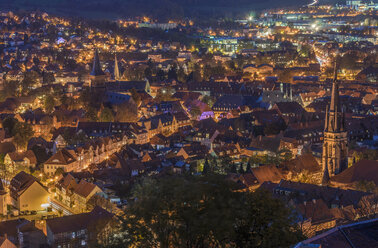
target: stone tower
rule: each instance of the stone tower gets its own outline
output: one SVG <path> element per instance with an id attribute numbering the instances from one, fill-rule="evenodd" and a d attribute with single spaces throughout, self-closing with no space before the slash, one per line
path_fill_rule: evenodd
<path id="1" fill-rule="evenodd" d="M 348 141 L 347 132 L 345 128 L 345 115 L 344 110 L 341 106 L 339 96 L 339 89 L 337 79 L 336 65 L 335 70 L 331 96 L 331 102 L 329 106 L 327 106 L 326 113 L 324 133 L 324 138 L 322 158 L 322 163 L 323 173 L 322 184 L 325 185 L 328 183 L 329 177 L 333 176 L 340 173 L 348 167 L 348 161 L 347 157 L 348 151 L 348 146 L 347 148 Z"/>
<path id="2" fill-rule="evenodd" d="M 106 75 L 101 68 L 101 66 L 99 56 L 97 48 L 95 51 L 94 57 L 92 70 L 90 74 L 91 80 L 91 87 L 94 88 L 101 88 L 105 87 Z"/>

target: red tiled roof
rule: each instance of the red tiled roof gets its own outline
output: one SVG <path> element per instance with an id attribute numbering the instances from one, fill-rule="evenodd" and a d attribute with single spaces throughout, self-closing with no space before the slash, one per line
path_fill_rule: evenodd
<path id="1" fill-rule="evenodd" d="M 92 212 L 80 214 L 61 217 L 56 218 L 52 219 L 48 219 L 46 222 L 46 226 L 51 230 L 53 234 L 71 232 L 88 229 L 95 227 L 98 227 L 97 223 L 102 223 L 106 225 L 111 219 L 113 215 L 100 207 L 95 207 Z"/>
<path id="2" fill-rule="evenodd" d="M 331 181 L 339 183 L 347 184 L 354 183 L 360 181 L 373 181 L 377 186 L 378 184 L 378 161 L 370 160 L 361 160 L 349 168 L 337 175 L 331 178 Z"/>
<path id="3" fill-rule="evenodd" d="M 279 182 L 283 177 L 281 173 L 278 168 L 274 165 L 266 165 L 255 168 L 253 168 L 251 169 L 253 174 L 256 178 L 260 184 L 261 184 L 267 181 L 274 182 Z"/>
<path id="4" fill-rule="evenodd" d="M 45 163 L 46 164 L 60 164 L 67 165 L 75 161 L 76 161 L 76 159 L 72 153 L 66 149 L 62 149 L 48 159 Z"/>

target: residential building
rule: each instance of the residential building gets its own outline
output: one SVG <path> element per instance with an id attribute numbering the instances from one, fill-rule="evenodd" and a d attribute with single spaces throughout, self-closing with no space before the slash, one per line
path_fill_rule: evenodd
<path id="1" fill-rule="evenodd" d="M 9 186 L 11 199 L 13 206 L 20 211 L 35 211 L 44 210 L 47 208 L 49 201 L 49 193 L 46 187 L 41 184 L 35 177 L 25 172 L 21 171 L 12 179 Z"/>
<path id="2" fill-rule="evenodd" d="M 55 218 L 46 220 L 46 230 L 48 245 L 53 248 L 74 247 L 90 247 L 98 243 L 103 244 L 107 244 L 109 236 L 113 227 L 112 225 L 113 215 L 100 207 L 96 207 L 91 212 Z"/>

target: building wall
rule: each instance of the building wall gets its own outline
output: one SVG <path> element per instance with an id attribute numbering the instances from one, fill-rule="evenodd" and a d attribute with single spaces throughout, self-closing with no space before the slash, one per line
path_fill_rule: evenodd
<path id="1" fill-rule="evenodd" d="M 7 194 L 3 194 L 5 195 L 0 195 L 0 214 L 5 215 L 7 215 Z"/>
<path id="2" fill-rule="evenodd" d="M 36 210 L 45 210 L 43 209 L 45 208 L 40 205 L 48 203 L 48 200 L 49 194 L 46 189 L 37 182 L 34 182 L 19 198 L 17 202 L 17 206 L 20 211 L 24 211 L 29 210 L 29 211 Z"/>

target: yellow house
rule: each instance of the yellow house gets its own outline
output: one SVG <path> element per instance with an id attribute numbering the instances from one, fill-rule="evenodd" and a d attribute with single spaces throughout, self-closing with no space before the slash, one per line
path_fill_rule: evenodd
<path id="1" fill-rule="evenodd" d="M 49 193 L 47 189 L 33 176 L 22 171 L 16 175 L 11 181 L 9 186 L 12 203 L 14 207 L 21 211 L 31 211 L 36 210 L 34 211 L 44 210 L 49 202 Z"/>
<path id="2" fill-rule="evenodd" d="M 78 182 L 73 176 L 69 173 L 59 181 L 56 186 L 57 200 L 73 210 L 77 213 L 85 212 L 87 209 L 87 202 L 96 194 L 100 194 L 104 192 L 96 185 L 92 183 L 88 182 L 83 179 Z"/>
<path id="3" fill-rule="evenodd" d="M 4 164 L 7 172 L 14 175 L 17 171 L 24 170 L 28 170 L 35 167 L 37 163 L 37 159 L 33 151 L 32 150 L 28 150 L 24 152 L 15 152 L 7 153 L 5 157 L 4 158 Z"/>
<path id="4" fill-rule="evenodd" d="M 84 180 L 81 180 L 77 186 L 74 191 L 74 195 L 75 203 L 74 209 L 78 211 L 79 212 L 85 212 L 87 209 L 87 204 L 89 200 L 93 195 L 98 194 L 104 192 L 96 185 L 88 182 Z"/>

